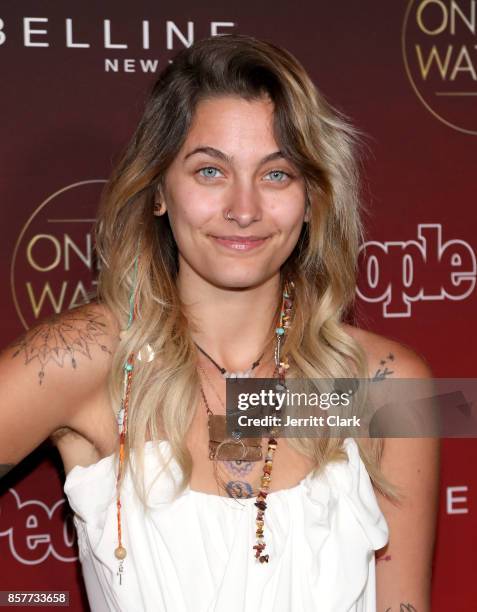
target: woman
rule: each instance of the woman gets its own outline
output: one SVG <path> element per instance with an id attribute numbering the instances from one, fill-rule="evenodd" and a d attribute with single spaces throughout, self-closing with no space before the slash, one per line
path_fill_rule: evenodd
<path id="1" fill-rule="evenodd" d="M 427 364 L 408 347 L 345 322 L 355 295 L 357 253 L 362 236 L 357 167 L 358 131 L 318 93 L 304 69 L 289 52 L 243 34 L 202 39 L 184 51 L 159 75 L 135 134 L 103 193 L 96 234 L 101 264 L 98 301 L 63 314 L 29 332 L 2 355 L 1 460 L 9 469 L 50 435 L 57 445 L 68 476 L 64 488 L 74 512 L 84 577 L 92 610 L 255 611 L 429 610 L 431 567 L 436 507 L 438 447 L 433 440 L 326 438 L 229 438 L 224 431 L 226 377 L 299 378 L 371 377 L 386 364 L 386 377 L 430 378 Z M 29 359 L 29 346 L 42 338 L 42 362 Z"/>

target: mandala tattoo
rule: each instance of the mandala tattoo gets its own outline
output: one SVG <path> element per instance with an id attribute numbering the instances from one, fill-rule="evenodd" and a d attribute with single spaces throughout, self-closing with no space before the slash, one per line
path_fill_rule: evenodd
<path id="1" fill-rule="evenodd" d="M 26 365 L 32 362 L 38 364 L 38 380 L 40 385 L 44 382 L 46 365 L 51 362 L 62 368 L 69 364 L 75 370 L 77 366 L 77 356 L 82 355 L 91 359 L 91 346 L 98 346 L 104 352 L 111 354 L 111 350 L 102 342 L 107 335 L 105 320 L 99 313 L 82 313 L 72 312 L 52 317 L 28 332 L 20 339 L 11 345 L 16 350 L 12 357 L 22 356 Z"/>
<path id="2" fill-rule="evenodd" d="M 250 484 L 245 481 L 229 481 L 226 486 L 226 490 L 229 496 L 233 498 L 248 498 L 253 497 L 253 490 Z"/>
<path id="3" fill-rule="evenodd" d="M 374 375 L 372 381 L 374 382 L 379 381 L 384 379 L 395 372 L 392 370 L 388 369 L 388 364 L 395 361 L 395 356 L 391 353 L 389 353 L 386 358 L 380 360 L 380 366 L 383 366 L 383 369 L 379 368 Z"/>
<path id="4" fill-rule="evenodd" d="M 222 462 L 225 467 L 228 471 L 241 478 L 245 476 L 250 473 L 254 466 L 254 462 L 239 460 L 235 460 L 233 461 L 224 461 Z"/>

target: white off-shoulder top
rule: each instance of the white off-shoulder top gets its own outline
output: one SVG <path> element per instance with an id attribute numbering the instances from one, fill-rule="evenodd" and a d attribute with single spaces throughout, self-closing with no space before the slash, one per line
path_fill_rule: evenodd
<path id="1" fill-rule="evenodd" d="M 127 473 L 121 495 L 123 541 L 128 553 L 124 563 L 121 585 L 118 576 L 118 562 L 113 553 L 117 543 L 116 500 L 116 463 L 111 455 L 88 467 L 76 466 L 67 475 L 64 490 L 73 511 L 83 575 L 92 612 L 370 612 L 376 611 L 375 552 L 388 542 L 388 526 L 376 500 L 375 493 L 354 439 L 348 437 L 343 444 L 349 460 L 329 463 L 319 475 L 313 478 L 310 473 L 297 486 L 270 493 L 267 498 L 264 532 L 269 563 L 259 563 L 254 557 L 256 505 L 254 497 L 240 500 L 199 492 L 188 488 L 172 502 L 175 480 L 180 478 L 180 467 L 173 459 L 170 464 L 172 477 L 164 470 L 154 484 L 149 495 L 150 509 L 144 510 Z M 171 456 L 169 443 L 164 440 L 145 442 L 146 486 L 156 476 L 164 460 Z"/>

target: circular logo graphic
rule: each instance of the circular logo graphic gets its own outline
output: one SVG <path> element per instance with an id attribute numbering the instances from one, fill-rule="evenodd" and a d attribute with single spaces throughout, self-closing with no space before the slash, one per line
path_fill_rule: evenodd
<path id="1" fill-rule="evenodd" d="M 470 134 L 477 134 L 477 55 L 476 51 L 477 15 L 475 2 L 460 0 L 445 1 L 441 0 L 411 0 L 407 6 L 402 31 L 402 49 L 404 65 L 409 80 L 416 94 L 422 103 L 439 121 L 456 130 Z"/>
<path id="2" fill-rule="evenodd" d="M 95 279 L 98 263 L 94 254 L 92 227 L 94 222 L 102 186 L 106 181 L 102 179 L 92 179 L 79 182 L 66 186 L 50 196 L 34 210 L 22 229 L 15 244 L 12 258 L 10 276 L 12 296 L 16 311 L 22 323 L 26 329 L 46 317 L 88 302 L 95 291 Z"/>

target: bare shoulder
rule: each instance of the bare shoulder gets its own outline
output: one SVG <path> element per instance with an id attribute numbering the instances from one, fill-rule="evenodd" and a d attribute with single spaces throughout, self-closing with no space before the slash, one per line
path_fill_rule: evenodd
<path id="1" fill-rule="evenodd" d="M 83 437 L 91 447 L 102 447 L 110 441 L 113 429 L 108 398 L 108 382 L 112 359 L 119 342 L 119 329 L 114 317 L 104 305 L 91 303 L 43 320 L 6 347 L 0 355 L 0 383 L 2 390 L 0 397 L 0 463 L 15 464 L 48 437 L 60 438 L 68 433 Z"/>
<path id="2" fill-rule="evenodd" d="M 364 350 L 368 358 L 369 376 L 373 378 L 392 376 L 396 378 L 429 378 L 433 376 L 430 365 L 424 357 L 411 347 L 403 343 L 376 333 L 348 324 L 343 324 L 343 328 Z"/>
<path id="3" fill-rule="evenodd" d="M 112 314 L 106 306 L 96 303 L 90 303 L 45 319 L 11 343 L 2 353 L 1 357 L 4 367 L 6 362 L 11 361 L 11 368 L 23 368 L 23 374 L 29 378 L 35 377 L 38 385 L 44 385 L 52 378 L 57 384 L 61 378 L 69 378 L 68 372 L 86 370 L 97 374 L 101 372 L 101 365 L 106 367 L 119 341 L 119 332 L 117 324 Z"/>

